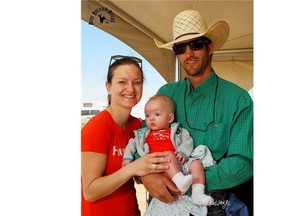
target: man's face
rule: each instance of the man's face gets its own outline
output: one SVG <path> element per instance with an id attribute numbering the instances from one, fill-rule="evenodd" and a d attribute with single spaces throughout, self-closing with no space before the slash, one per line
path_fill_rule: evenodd
<path id="1" fill-rule="evenodd" d="M 212 43 L 208 44 L 204 43 L 200 49 L 199 48 L 195 50 L 194 47 L 190 45 L 191 42 L 193 46 L 193 43 L 197 42 L 198 39 L 192 39 L 194 40 L 184 42 L 178 45 L 184 44 L 182 45 L 186 44 L 186 49 L 182 49 L 182 50 L 186 50 L 182 54 L 178 54 L 177 56 L 181 64 L 189 76 L 200 76 L 211 67 L 211 62 L 210 55 L 211 55 L 213 51 L 213 47 Z"/>

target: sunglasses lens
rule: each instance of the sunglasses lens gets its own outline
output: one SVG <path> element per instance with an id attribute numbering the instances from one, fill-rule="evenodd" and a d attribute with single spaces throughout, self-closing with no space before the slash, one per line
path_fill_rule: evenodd
<path id="1" fill-rule="evenodd" d="M 185 43 L 179 44 L 176 45 L 176 44 L 172 47 L 175 54 L 178 55 L 185 53 L 187 45 L 188 47 L 189 45 L 189 47 L 192 51 L 196 51 L 202 49 L 203 49 L 205 42 L 203 40 L 199 39 L 200 40 L 196 40 Z"/>
<path id="2" fill-rule="evenodd" d="M 202 49 L 204 46 L 204 42 L 202 40 L 198 40 L 196 41 L 192 41 L 189 45 L 188 43 L 189 48 L 193 51 L 196 51 Z"/>
<path id="3" fill-rule="evenodd" d="M 177 44 L 179 45 L 175 45 L 172 47 L 175 54 L 178 55 L 185 53 L 186 48 L 187 44 Z"/>

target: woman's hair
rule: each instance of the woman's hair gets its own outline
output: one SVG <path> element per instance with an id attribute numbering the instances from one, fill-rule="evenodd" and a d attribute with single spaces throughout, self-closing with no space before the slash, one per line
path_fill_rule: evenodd
<path id="1" fill-rule="evenodd" d="M 141 73 L 142 77 L 142 81 L 144 81 L 144 76 L 142 68 L 142 60 L 138 58 L 131 56 L 112 56 L 110 62 L 114 59 L 115 61 L 111 64 L 110 64 L 108 70 L 106 83 L 111 83 L 113 78 L 115 69 L 119 66 L 124 65 L 134 65 L 138 68 Z M 112 96 L 108 95 L 108 107 L 111 103 L 111 97 Z"/>

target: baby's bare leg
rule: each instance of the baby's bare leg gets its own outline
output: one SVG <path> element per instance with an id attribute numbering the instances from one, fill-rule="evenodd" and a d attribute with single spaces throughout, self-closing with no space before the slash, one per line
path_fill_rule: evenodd
<path id="1" fill-rule="evenodd" d="M 193 182 L 191 183 L 196 184 L 198 183 L 206 185 L 205 184 L 205 178 L 204 169 L 202 164 L 200 160 L 194 160 L 193 162 L 192 160 L 191 166 L 190 164 L 189 170 L 193 177 Z"/>
<path id="2" fill-rule="evenodd" d="M 200 160 L 194 160 L 191 164 L 189 168 L 189 170 L 193 177 L 192 190 L 192 199 L 195 204 L 208 206 L 212 205 L 214 201 L 212 197 L 205 194 L 205 175 L 203 166 Z"/>
<path id="3" fill-rule="evenodd" d="M 169 165 L 169 169 L 165 171 L 175 184 L 180 191 L 184 193 L 188 190 L 192 183 L 192 177 L 193 176 L 189 175 L 184 176 L 180 170 L 177 158 L 175 156 L 172 152 L 168 152 L 168 156 L 167 156 L 171 161 L 172 162 L 166 164 Z"/>

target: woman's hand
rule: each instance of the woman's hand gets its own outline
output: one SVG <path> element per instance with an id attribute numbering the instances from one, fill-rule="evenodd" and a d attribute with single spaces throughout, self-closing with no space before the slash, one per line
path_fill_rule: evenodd
<path id="1" fill-rule="evenodd" d="M 167 153 L 157 152 L 155 153 L 148 154 L 136 160 L 128 165 L 126 166 L 129 166 L 129 169 L 132 169 L 134 174 L 134 176 L 143 176 L 149 174 L 156 173 L 160 173 L 165 172 L 165 170 L 169 169 L 169 165 L 164 165 L 164 163 L 169 163 L 170 161 L 171 160 L 165 157 L 168 155 Z"/>

